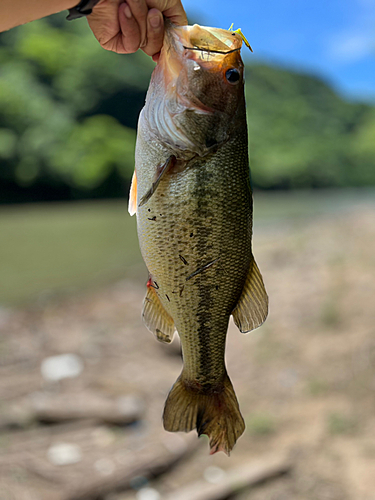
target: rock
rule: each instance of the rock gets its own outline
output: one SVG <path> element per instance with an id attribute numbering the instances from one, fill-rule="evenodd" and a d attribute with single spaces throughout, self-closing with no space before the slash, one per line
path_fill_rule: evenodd
<path id="1" fill-rule="evenodd" d="M 47 455 L 48 459 L 52 464 L 57 465 L 69 465 L 79 463 L 82 459 L 82 455 L 80 447 L 74 444 L 66 443 L 57 443 L 48 448 Z"/>
<path id="2" fill-rule="evenodd" d="M 137 500 L 161 500 L 161 497 L 158 491 L 153 488 L 142 488 L 137 492 L 136 497 Z"/>
<path id="3" fill-rule="evenodd" d="M 210 483 L 212 484 L 216 484 L 223 480 L 226 474 L 226 472 L 222 469 L 216 466 L 208 466 L 204 471 L 203 475 L 205 480 Z"/>
<path id="4" fill-rule="evenodd" d="M 49 382 L 58 381 L 67 378 L 75 377 L 81 374 L 84 368 L 83 363 L 80 357 L 74 354 L 62 354 L 64 355 L 52 356 L 44 359 L 41 364 L 41 372 L 44 379 Z"/>

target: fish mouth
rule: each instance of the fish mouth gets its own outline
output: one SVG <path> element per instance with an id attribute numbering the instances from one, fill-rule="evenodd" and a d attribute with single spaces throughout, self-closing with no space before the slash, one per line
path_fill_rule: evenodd
<path id="1" fill-rule="evenodd" d="M 243 41 L 241 37 L 238 33 L 218 28 L 207 27 L 203 27 L 196 24 L 192 26 L 173 26 L 170 22 L 166 27 L 166 41 L 170 50 L 174 51 L 181 57 L 183 50 L 196 52 L 198 57 L 199 53 L 204 54 L 204 61 L 208 61 L 207 56 L 211 56 L 211 59 L 240 51 Z M 197 62 L 201 58 L 197 57 Z"/>
<path id="2" fill-rule="evenodd" d="M 196 24 L 192 26 L 176 26 L 167 21 L 166 25 L 164 42 L 160 58 L 158 64 L 159 73 L 163 81 L 164 87 L 168 94 L 168 89 L 173 90 L 175 83 L 180 76 L 189 60 L 195 65 L 195 69 L 201 68 L 214 73 L 222 71 L 223 65 L 229 65 L 237 66 L 240 59 L 240 51 L 242 46 L 243 40 L 238 33 L 218 28 L 204 27 Z M 209 111 L 202 104 L 201 111 Z"/>
<path id="3" fill-rule="evenodd" d="M 216 28 L 202 27 L 198 25 L 188 26 L 176 26 L 166 21 L 163 47 L 157 65 L 154 70 L 146 100 L 147 105 L 141 119 L 147 123 L 148 130 L 181 157 L 190 157 L 194 153 L 203 156 L 227 139 L 234 118 L 241 103 L 241 91 L 243 94 L 243 65 L 240 54 L 243 40 L 238 33 Z M 227 76 L 229 70 L 238 76 L 232 83 Z"/>

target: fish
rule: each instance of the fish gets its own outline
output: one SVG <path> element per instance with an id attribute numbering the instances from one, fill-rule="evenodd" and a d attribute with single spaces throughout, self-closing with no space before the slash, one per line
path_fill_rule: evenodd
<path id="1" fill-rule="evenodd" d="M 136 215 L 140 249 L 149 273 L 142 315 L 145 325 L 160 342 L 170 343 L 176 330 L 182 343 L 183 370 L 167 396 L 163 414 L 164 429 L 172 432 L 197 430 L 198 435 L 208 435 L 211 454 L 223 450 L 228 456 L 246 427 L 225 364 L 225 345 L 230 316 L 240 331 L 246 333 L 260 326 L 268 315 L 268 298 L 262 277 L 252 253 L 252 192 L 250 178 L 244 83 L 244 65 L 240 54 L 242 39 L 238 32 L 202 26 L 175 26 L 167 22 L 160 57 L 152 75 L 144 106 L 139 116 L 135 158 L 135 167 L 129 199 L 129 212 Z"/>

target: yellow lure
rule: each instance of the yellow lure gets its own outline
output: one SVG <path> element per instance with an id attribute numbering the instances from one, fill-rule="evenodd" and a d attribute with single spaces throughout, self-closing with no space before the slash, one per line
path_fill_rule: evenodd
<path id="1" fill-rule="evenodd" d="M 250 50 L 252 53 L 253 51 L 253 50 L 250 44 L 245 36 L 242 31 L 241 28 L 236 29 L 238 30 L 233 30 L 233 22 L 227 31 L 232 31 L 239 34 L 243 40 L 245 44 Z"/>

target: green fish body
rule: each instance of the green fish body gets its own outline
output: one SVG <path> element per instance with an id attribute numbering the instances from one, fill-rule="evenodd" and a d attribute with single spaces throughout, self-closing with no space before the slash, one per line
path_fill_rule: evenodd
<path id="1" fill-rule="evenodd" d="M 170 342 L 176 329 L 180 337 L 183 356 L 183 371 L 168 396 L 164 412 L 164 427 L 170 431 L 189 431 L 197 427 L 198 434 L 208 434 L 212 453 L 222 450 L 228 454 L 244 430 L 244 423 L 233 388 L 225 367 L 225 345 L 229 319 L 232 314 L 240 331 L 246 332 L 258 327 L 267 317 L 268 301 L 262 279 L 252 254 L 252 196 L 249 176 L 248 147 L 242 63 L 239 53 L 240 37 L 228 31 L 196 26 L 190 27 L 168 27 L 161 57 L 152 79 L 144 108 L 140 116 L 136 152 L 136 169 L 131 201 L 131 212 L 136 211 L 139 241 L 143 257 L 150 274 L 143 312 L 144 322 L 160 341 Z"/>

